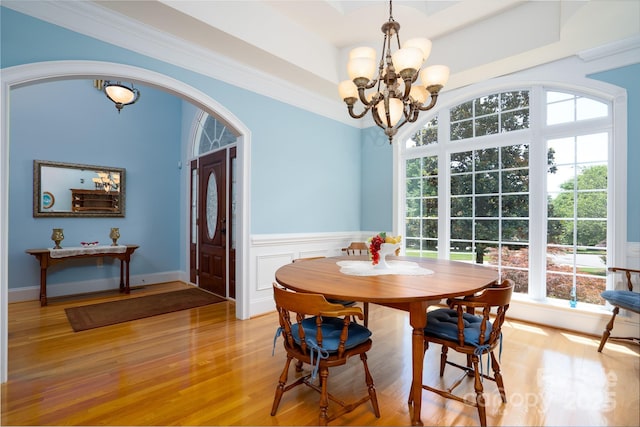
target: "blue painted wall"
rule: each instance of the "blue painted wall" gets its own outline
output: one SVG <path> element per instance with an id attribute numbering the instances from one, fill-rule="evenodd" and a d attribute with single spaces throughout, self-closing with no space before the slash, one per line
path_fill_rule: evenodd
<path id="1" fill-rule="evenodd" d="M 623 87 L 627 90 L 628 102 L 628 124 L 627 135 L 628 139 L 627 152 L 627 240 L 631 242 L 640 242 L 640 170 L 639 166 L 640 160 L 640 63 L 591 75 L 589 77 Z"/>
<path id="2" fill-rule="evenodd" d="M 384 231 L 393 232 L 393 148 L 381 128 L 371 127 L 362 130 L 362 192 L 361 196 L 362 214 L 362 231 Z M 399 234 L 404 234 L 404 230 L 400 230 Z"/>
<path id="3" fill-rule="evenodd" d="M 71 243 L 83 240 L 104 240 L 111 226 L 121 226 L 122 242 L 140 243 L 143 248 L 132 265 L 132 274 L 160 272 L 178 269 L 185 271 L 183 246 L 186 214 L 178 208 L 186 205 L 187 192 L 176 163 L 186 160 L 183 156 L 191 113 L 188 105 L 169 100 L 170 96 L 145 89 L 140 104 L 125 109 L 119 116 L 102 95 L 90 87 L 87 91 L 100 102 L 88 109 L 86 99 L 65 105 L 39 100 L 42 93 L 34 86 L 15 89 L 11 95 L 10 220 L 9 241 L 10 288 L 38 283 L 33 273 L 23 278 L 24 269 L 37 272 L 34 259 L 24 254 L 24 249 L 48 244 L 51 227 L 65 227 L 65 241 Z M 226 107 L 249 128 L 252 134 L 250 234 L 392 230 L 392 148 L 378 128 L 360 130 L 188 70 L 111 45 L 0 7 L 0 62 L 2 67 L 56 60 L 93 60 L 127 64 L 156 71 L 195 87 Z M 126 219 L 36 219 L 31 216 L 32 163 L 34 159 L 103 164 L 127 168 L 127 192 L 133 192 L 149 206 L 134 206 L 129 198 Z M 638 64 L 591 76 L 627 88 L 629 95 L 628 241 L 640 241 L 640 200 L 635 183 L 640 182 L 640 147 L 636 142 L 640 134 L 639 112 Z M 61 270 L 50 278 L 51 283 L 109 276 L 117 271 L 109 266 L 97 271 L 92 263 L 84 271 L 76 269 Z M 162 169 L 170 182 L 162 182 L 173 205 L 157 207 L 157 169 Z M 134 138 L 137 145 L 127 144 L 128 156 L 122 156 L 121 151 L 108 149 L 122 141 L 123 136 Z M 152 128 L 135 129 L 135 124 L 148 120 L 157 113 L 165 120 L 154 119 Z M 156 96 L 168 105 L 154 105 L 159 111 L 150 111 L 144 101 Z M 110 116 L 111 128 L 98 133 L 96 121 Z M 47 129 L 34 120 L 36 111 L 51 128 Z M 159 160 L 144 161 L 154 149 Z M 105 133 L 114 136 L 107 142 L 100 140 Z M 26 114 L 15 116 L 20 104 Z M 99 141 L 100 145 L 90 146 L 85 141 Z M 173 140 L 162 144 L 156 142 L 169 137 Z"/>
<path id="4" fill-rule="evenodd" d="M 0 60 L 3 68 L 24 64 L 56 60 L 91 60 L 127 64 L 152 70 L 183 82 L 205 93 L 229 110 L 249 128 L 252 136 L 251 169 L 250 234 L 357 231 L 361 229 L 360 189 L 361 168 L 360 130 L 352 127 L 196 73 L 67 30 L 2 7 L 0 11 Z M 35 260 L 23 253 L 25 248 L 46 246 L 53 226 L 65 228 L 65 241 L 70 243 L 88 239 L 91 230 L 101 242 L 101 230 L 120 225 L 123 242 L 139 243 L 141 247 L 131 268 L 132 274 L 172 271 L 175 267 L 185 271 L 183 243 L 173 248 L 175 242 L 184 242 L 186 214 L 178 209 L 185 204 L 187 193 L 176 165 L 184 152 L 185 130 L 191 125 L 177 102 L 171 119 L 161 118 L 172 126 L 175 143 L 156 145 L 157 138 L 146 129 L 133 131 L 133 125 L 113 128 L 123 133 L 134 132 L 141 149 L 127 145 L 130 154 L 126 160 L 102 147 L 58 152 L 49 144 L 44 131 L 38 138 L 25 138 L 20 129 L 12 129 L 11 142 L 9 273 L 11 288 L 37 284 L 34 277 L 21 278 L 17 272 L 25 267 L 34 270 Z M 150 208 L 139 212 L 132 203 L 127 202 L 127 217 L 117 224 L 115 220 L 58 220 L 31 218 L 31 163 L 32 159 L 104 164 L 127 168 L 127 191 L 148 191 L 148 197 L 158 197 L 153 182 L 156 171 L 150 161 L 143 162 L 140 156 L 149 156 L 151 146 L 163 151 L 162 162 L 174 177 L 172 184 L 171 205 L 158 208 L 172 212 L 149 218 Z M 76 126 L 93 121 L 89 114 L 101 119 L 104 113 L 91 111 L 81 102 L 75 111 L 70 106 L 40 101 L 24 87 L 11 92 L 12 121 L 14 104 L 24 95 L 23 108 L 31 108 L 32 103 L 42 103 L 51 121 L 72 118 L 75 125 L 62 127 L 59 137 L 73 133 Z M 148 96 L 145 89 L 138 104 L 124 109 L 120 116 L 103 96 L 90 86 L 88 91 L 101 100 L 99 104 L 122 122 L 141 114 Z M 51 276 L 49 283 L 88 279 L 89 269 L 96 270 L 93 264 L 84 271 L 68 269 Z M 167 233 L 172 247 L 151 237 L 155 233 Z M 36 154 L 20 147 L 23 139 L 28 139 Z M 15 150 L 22 151 L 19 165 L 13 165 Z M 106 268 L 90 274 L 110 274 L 111 269 Z M 95 137 L 96 130 L 87 127 L 85 131 Z"/>
<path id="5" fill-rule="evenodd" d="M 161 91 L 139 86 L 142 95 L 138 103 L 125 107 L 119 115 L 112 102 L 92 86 L 92 80 L 67 80 L 20 87 L 11 91 L 10 141 L 9 244 L 9 282 L 12 287 L 31 286 L 40 279 L 36 259 L 25 254 L 25 249 L 51 247 L 51 228 L 63 228 L 65 236 L 62 246 L 79 246 L 81 241 L 98 241 L 103 244 L 111 243 L 108 236 L 111 227 L 120 227 L 121 243 L 141 244 L 141 248 L 131 266 L 134 274 L 180 270 L 179 212 L 180 208 L 179 173 L 182 100 Z M 32 213 L 33 159 L 126 168 L 126 218 L 33 218 Z M 51 266 L 47 282 L 52 285 L 62 282 L 119 276 L 119 264 L 106 257 L 104 269 L 97 269 L 93 260 L 78 268 L 68 269 Z"/>

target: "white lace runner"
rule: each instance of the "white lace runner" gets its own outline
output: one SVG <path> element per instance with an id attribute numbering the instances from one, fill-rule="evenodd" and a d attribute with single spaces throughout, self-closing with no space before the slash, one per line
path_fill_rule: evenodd
<path id="1" fill-rule="evenodd" d="M 367 276 L 388 275 L 392 274 L 399 275 L 430 275 L 435 273 L 431 270 L 420 267 L 417 263 L 408 261 L 387 261 L 389 268 L 376 268 L 371 261 L 338 261 L 337 265 L 341 267 L 340 271 L 344 274 L 358 276 Z"/>
<path id="2" fill-rule="evenodd" d="M 80 255 L 85 255 L 105 253 L 105 254 L 114 253 L 123 253 L 127 251 L 127 246 L 123 245 L 111 246 L 104 245 L 102 246 L 76 247 L 71 247 L 59 249 L 49 249 L 51 259 L 52 258 L 61 258 Z"/>

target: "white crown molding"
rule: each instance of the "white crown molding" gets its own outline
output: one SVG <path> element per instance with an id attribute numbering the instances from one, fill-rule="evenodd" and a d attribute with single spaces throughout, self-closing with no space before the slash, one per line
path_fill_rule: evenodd
<path id="1" fill-rule="evenodd" d="M 593 61 L 639 48 L 640 48 L 640 34 L 632 37 L 614 42 L 607 45 L 585 50 L 577 54 L 583 61 L 588 62 Z"/>
<path id="2" fill-rule="evenodd" d="M 584 73 L 590 74 L 639 63 L 640 61 L 640 34 L 626 39 L 621 40 L 599 47 L 582 51 L 577 54 L 577 57 L 582 60 L 585 67 Z"/>
<path id="3" fill-rule="evenodd" d="M 3 6 L 44 21 L 99 40 L 230 84 L 355 127 L 361 127 L 363 124 L 350 118 L 346 112 L 346 108 L 340 100 L 332 100 L 291 84 L 287 81 L 246 66 L 242 64 L 159 31 L 123 16 L 92 2 L 79 1 L 19 1 L 9 0 L 3 2 Z"/>

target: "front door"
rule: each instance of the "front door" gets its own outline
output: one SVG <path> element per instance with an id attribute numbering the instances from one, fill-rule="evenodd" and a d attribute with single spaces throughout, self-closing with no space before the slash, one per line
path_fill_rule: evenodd
<path id="1" fill-rule="evenodd" d="M 199 286 L 214 293 L 226 297 L 227 293 L 226 287 L 227 279 L 227 197 L 226 193 L 227 185 L 226 178 L 227 150 L 221 150 L 200 158 L 199 177 L 199 213 L 198 217 L 199 251 Z"/>

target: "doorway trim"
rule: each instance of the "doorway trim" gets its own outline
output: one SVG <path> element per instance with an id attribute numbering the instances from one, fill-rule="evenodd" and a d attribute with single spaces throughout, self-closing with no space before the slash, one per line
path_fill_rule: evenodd
<path id="1" fill-rule="evenodd" d="M 99 79 L 107 77 L 114 79 L 129 80 L 144 84 L 162 90 L 194 104 L 199 108 L 223 118 L 240 133 L 237 147 L 238 167 L 238 228 L 236 280 L 238 284 L 236 299 L 236 317 L 240 319 L 249 319 L 249 293 L 245 286 L 249 278 L 250 178 L 251 132 L 234 114 L 208 95 L 196 88 L 166 75 L 146 69 L 117 63 L 79 60 L 81 61 L 50 61 L 22 65 L 1 69 L 0 104 L 0 128 L 2 132 L 0 136 L 0 229 L 8 231 L 9 189 L 9 156 L 10 134 L 9 126 L 10 102 L 10 92 L 12 87 L 63 79 Z M 3 232 L 0 236 L 0 366 L 0 383 L 6 382 L 8 375 L 8 259 L 8 235 Z M 184 240 L 185 265 L 188 266 L 188 239 Z M 190 178 L 190 174 L 184 174 L 184 186 Z M 185 220 L 185 228 L 190 225 Z"/>

